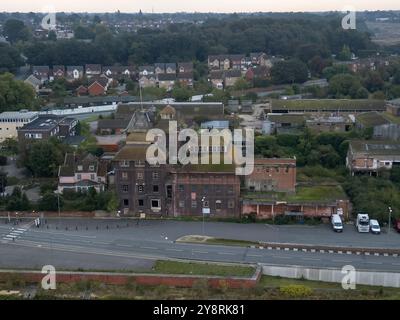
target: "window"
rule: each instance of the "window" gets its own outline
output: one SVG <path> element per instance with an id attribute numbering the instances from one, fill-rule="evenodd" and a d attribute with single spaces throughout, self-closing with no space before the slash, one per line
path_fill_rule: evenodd
<path id="1" fill-rule="evenodd" d="M 144 200 L 143 199 L 139 199 L 138 202 L 138 206 L 140 207 L 144 207 Z"/>
<path id="2" fill-rule="evenodd" d="M 216 203 L 216 210 L 221 210 L 222 208 L 222 201 L 221 200 L 217 200 Z"/>
<path id="3" fill-rule="evenodd" d="M 89 167 L 89 171 L 94 171 L 95 169 L 94 165 L 90 165 Z"/>
<path id="4" fill-rule="evenodd" d="M 92 175 L 91 173 L 90 178 L 93 182 L 95 179 L 95 175 L 93 174 Z"/>
<path id="5" fill-rule="evenodd" d="M 128 199 L 124 199 L 123 202 L 124 207 L 129 207 L 129 200 Z"/>
<path id="6" fill-rule="evenodd" d="M 138 167 L 144 167 L 145 166 L 145 162 L 143 160 L 139 160 L 135 162 L 135 166 Z"/>
<path id="7" fill-rule="evenodd" d="M 197 208 L 197 201 L 191 201 L 191 207 L 193 208 Z"/>
<path id="8" fill-rule="evenodd" d="M 142 172 L 137 172 L 137 180 L 143 180 L 144 178 L 144 173 Z"/>
<path id="9" fill-rule="evenodd" d="M 128 173 L 126 172 L 122 172 L 121 177 L 122 175 L 122 179 L 127 180 L 128 178 Z"/>
<path id="10" fill-rule="evenodd" d="M 120 167 L 129 167 L 130 163 L 129 165 L 129 161 L 125 160 L 121 161 L 120 162 Z"/>
<path id="11" fill-rule="evenodd" d="M 78 174 L 77 177 L 78 180 L 80 181 L 82 178 L 81 174 Z"/>
<path id="12" fill-rule="evenodd" d="M 159 186 L 157 185 L 153 185 L 153 193 L 158 193 L 159 191 Z"/>
<path id="13" fill-rule="evenodd" d="M 142 185 L 138 185 L 138 191 L 139 193 L 143 193 L 144 191 L 144 186 Z"/>
<path id="14" fill-rule="evenodd" d="M 129 186 L 128 185 L 124 185 L 122 186 L 122 190 L 124 193 L 128 193 L 129 191 Z"/>
<path id="15" fill-rule="evenodd" d="M 161 201 L 158 199 L 155 199 L 151 200 L 151 209 L 161 209 Z"/>
<path id="16" fill-rule="evenodd" d="M 234 187 L 233 186 L 229 186 L 228 188 L 228 192 L 229 194 L 233 194 L 234 192 Z"/>
<path id="17" fill-rule="evenodd" d="M 235 208 L 235 201 L 233 200 L 229 200 L 228 203 L 228 208 L 231 209 Z"/>
<path id="18" fill-rule="evenodd" d="M 79 170 L 77 171 L 83 171 L 83 166 L 82 165 L 78 165 L 77 169 Z"/>
<path id="19" fill-rule="evenodd" d="M 179 201 L 179 206 L 180 208 L 184 208 L 185 206 L 185 202 L 183 201 Z"/>
<path id="20" fill-rule="evenodd" d="M 159 173 L 157 172 L 153 172 L 152 174 L 153 180 L 158 180 L 159 178 Z"/>
<path id="21" fill-rule="evenodd" d="M 178 188 L 179 192 L 184 192 L 185 187 L 183 186 L 185 185 L 179 185 Z"/>

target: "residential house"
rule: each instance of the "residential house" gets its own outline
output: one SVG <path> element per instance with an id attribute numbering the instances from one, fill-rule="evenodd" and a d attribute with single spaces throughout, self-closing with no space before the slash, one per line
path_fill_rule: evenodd
<path id="1" fill-rule="evenodd" d="M 87 77 L 90 78 L 94 76 L 100 76 L 102 73 L 102 66 L 99 64 L 86 64 L 85 68 L 86 74 Z"/>
<path id="2" fill-rule="evenodd" d="M 184 73 L 178 73 L 177 78 L 178 82 L 183 86 L 189 87 L 193 87 L 194 80 L 193 77 L 193 72 L 188 72 Z"/>
<path id="3" fill-rule="evenodd" d="M 224 72 L 224 86 L 225 88 L 229 87 L 233 87 L 238 80 L 242 77 L 241 71 L 238 69 L 234 69 L 232 70 L 228 70 Z"/>
<path id="4" fill-rule="evenodd" d="M 210 72 L 210 80 L 213 87 L 217 89 L 223 89 L 224 87 L 224 72 L 219 70 L 215 70 Z"/>
<path id="5" fill-rule="evenodd" d="M 154 72 L 156 75 L 163 74 L 166 72 L 165 65 L 165 63 L 155 63 L 154 66 Z"/>
<path id="6" fill-rule="evenodd" d="M 352 175 L 359 173 L 365 173 L 371 175 L 378 175 L 381 170 L 391 170 L 392 168 L 400 165 L 400 142 L 396 141 L 384 140 L 381 141 L 369 140 L 364 141 L 360 140 L 352 140 L 350 142 L 346 161 L 346 165 Z"/>
<path id="7" fill-rule="evenodd" d="M 14 139 L 18 138 L 18 129 L 22 128 L 26 124 L 30 123 L 38 118 L 38 112 L 31 112 L 24 110 L 25 111 L 11 112 L 4 112 L 0 114 L 0 143 L 9 138 Z"/>
<path id="8" fill-rule="evenodd" d="M 268 57 L 266 53 L 262 52 L 258 52 L 254 53 L 250 53 L 250 60 L 252 65 L 255 66 L 267 66 L 268 64 Z"/>
<path id="9" fill-rule="evenodd" d="M 178 63 L 178 73 L 180 74 L 193 73 L 194 71 L 194 66 L 192 62 L 182 62 Z"/>
<path id="10" fill-rule="evenodd" d="M 284 158 L 256 158 L 254 161 L 254 169 L 252 174 L 244 177 L 245 183 L 245 187 L 248 191 L 255 192 L 279 192 L 294 193 L 296 188 L 296 159 Z"/>
<path id="11" fill-rule="evenodd" d="M 76 81 L 82 79 L 84 75 L 84 68 L 81 66 L 67 66 L 67 73 L 66 71 L 68 81 Z"/>
<path id="12" fill-rule="evenodd" d="M 323 115 L 316 115 L 312 116 L 306 120 L 306 124 L 307 128 L 308 128 L 314 132 L 320 133 L 325 132 L 347 132 L 353 127 L 353 123 L 350 117 L 345 116 Z"/>
<path id="13" fill-rule="evenodd" d="M 163 74 L 158 74 L 157 79 L 158 87 L 160 88 L 164 88 L 168 91 L 171 91 L 173 88 L 176 82 L 177 78 L 175 73 L 167 73 Z"/>
<path id="14" fill-rule="evenodd" d="M 153 73 L 153 75 L 144 75 L 140 76 L 139 80 L 139 84 L 141 88 L 155 87 L 157 86 L 157 82 L 156 77 Z"/>
<path id="15" fill-rule="evenodd" d="M 246 80 L 252 82 L 259 80 L 266 80 L 270 79 L 270 68 L 269 68 L 265 66 L 261 66 L 257 67 L 251 67 L 246 71 L 245 76 Z"/>
<path id="16" fill-rule="evenodd" d="M 133 78 L 135 75 L 135 68 L 132 66 L 105 66 L 107 67 L 103 67 L 102 72 L 106 77 L 111 78 L 115 80 L 128 79 Z"/>
<path id="17" fill-rule="evenodd" d="M 54 65 L 52 71 L 52 72 L 54 79 L 58 79 L 66 77 L 65 76 L 65 66 L 59 65 Z"/>
<path id="18" fill-rule="evenodd" d="M 97 125 L 98 134 L 105 135 L 118 135 L 122 134 L 129 124 L 130 120 L 118 119 L 101 119 L 99 120 L 98 121 L 98 127 Z"/>
<path id="19" fill-rule="evenodd" d="M 86 192 L 93 187 L 97 192 L 101 192 L 105 191 L 107 184 L 107 163 L 98 160 L 95 156 L 88 154 L 85 156 L 81 156 L 74 153 L 67 153 L 65 156 L 64 163 L 59 168 L 59 175 L 58 192 L 62 193 L 67 190 L 77 192 Z"/>
<path id="20" fill-rule="evenodd" d="M 30 75 L 24 82 L 32 87 L 36 93 L 38 93 L 42 84 L 42 83 L 36 76 L 32 75 Z"/>
<path id="21" fill-rule="evenodd" d="M 153 75 L 155 74 L 155 70 L 154 66 L 140 66 L 139 69 L 139 77 Z"/>
<path id="22" fill-rule="evenodd" d="M 42 84 L 49 81 L 50 79 L 50 68 L 47 66 L 33 66 L 32 69 L 32 75 L 34 76 L 41 81 Z"/>
<path id="23" fill-rule="evenodd" d="M 171 74 L 176 75 L 177 71 L 177 68 L 176 63 L 166 63 L 165 66 L 165 70 L 166 74 Z"/>
<path id="24" fill-rule="evenodd" d="M 84 96 L 88 94 L 88 88 L 85 86 L 84 85 L 80 85 L 76 90 L 76 95 L 79 96 Z"/>
<path id="25" fill-rule="evenodd" d="M 105 95 L 108 89 L 108 86 L 109 82 L 107 78 L 103 77 L 99 77 L 95 78 L 92 78 L 88 87 L 88 92 L 90 96 L 98 96 Z"/>

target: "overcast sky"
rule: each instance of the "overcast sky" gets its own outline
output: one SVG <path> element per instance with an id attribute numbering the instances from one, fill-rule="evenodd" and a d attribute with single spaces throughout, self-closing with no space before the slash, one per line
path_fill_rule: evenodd
<path id="1" fill-rule="evenodd" d="M 56 11 L 73 12 L 114 12 L 118 10 L 122 12 L 137 12 L 141 9 L 144 12 L 153 12 L 157 13 L 164 12 L 248 12 L 261 11 L 265 12 L 276 11 L 340 11 L 346 6 L 352 6 L 359 10 L 400 10 L 400 0 L 383 0 L 379 1 L 373 0 L 288 0 L 284 1 L 270 0 L 139 0 L 98 0 L 94 1 L 74 0 L 46 0 L 42 1 L 24 0 L 0 0 L 0 11 L 42 12 L 47 11 L 45 7 L 50 5 L 55 7 Z"/>

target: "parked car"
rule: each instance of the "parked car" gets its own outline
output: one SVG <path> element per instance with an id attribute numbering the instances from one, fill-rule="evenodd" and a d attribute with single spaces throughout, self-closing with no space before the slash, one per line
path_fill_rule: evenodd
<path id="1" fill-rule="evenodd" d="M 380 226 L 378 221 L 374 219 L 371 219 L 370 222 L 370 229 L 371 233 L 376 234 L 380 234 L 381 232 Z"/>
<path id="2" fill-rule="evenodd" d="M 339 215 L 337 213 L 336 215 L 332 215 L 331 221 L 332 227 L 335 232 L 343 232 L 343 224 L 341 219 Z"/>

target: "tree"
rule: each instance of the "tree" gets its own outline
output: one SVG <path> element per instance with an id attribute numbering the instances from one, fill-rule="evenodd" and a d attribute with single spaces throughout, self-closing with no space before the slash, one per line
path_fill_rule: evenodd
<path id="1" fill-rule="evenodd" d="M 35 100 L 36 96 L 33 88 L 29 85 L 24 83 L 23 81 L 15 80 L 13 75 L 9 73 L 4 73 L 6 74 L 0 75 L 0 112 L 7 111 L 17 111 L 23 109 L 33 109 L 37 105 Z"/>
<path id="2" fill-rule="evenodd" d="M 355 98 L 359 89 L 362 87 L 360 80 L 357 76 L 355 76 L 348 74 L 339 74 L 332 77 L 329 84 L 329 90 L 331 94 L 332 94 L 334 98 L 341 98 L 348 97 Z"/>
<path id="3" fill-rule="evenodd" d="M 52 31 L 49 31 L 48 36 L 48 40 L 51 41 L 56 41 L 57 39 L 57 35 L 55 31 L 54 30 L 50 30 Z"/>
<path id="4" fill-rule="evenodd" d="M 39 177 L 51 177 L 56 176 L 59 165 L 63 162 L 63 155 L 60 149 L 56 145 L 49 141 L 41 141 L 33 144 L 28 152 L 27 160 L 25 164 L 27 168 L 31 171 L 34 176 Z"/>
<path id="5" fill-rule="evenodd" d="M 246 80 L 243 78 L 239 78 L 235 83 L 233 89 L 238 91 L 245 90 L 249 88 L 250 88 L 250 83 Z"/>
<path id="6" fill-rule="evenodd" d="M 343 61 L 347 61 L 351 59 L 351 51 L 349 47 L 350 46 L 344 45 L 341 51 L 338 55 L 337 57 L 338 59 Z"/>
<path id="7" fill-rule="evenodd" d="M 364 86 L 371 92 L 376 92 L 374 91 L 382 90 L 384 85 L 384 82 L 382 78 L 380 73 L 376 71 L 370 71 L 372 72 L 368 72 L 367 76 L 364 82 Z"/>
<path id="8" fill-rule="evenodd" d="M 171 93 L 172 97 L 178 102 L 184 102 L 189 100 L 192 95 L 192 93 L 188 88 L 178 85 L 174 87 Z"/>
<path id="9" fill-rule="evenodd" d="M 31 33 L 30 31 L 21 20 L 14 19 L 10 19 L 5 22 L 3 29 L 3 32 L 7 39 L 12 43 L 14 43 L 18 41 L 28 41 L 31 37 Z"/>
<path id="10" fill-rule="evenodd" d="M 38 208 L 39 210 L 48 211 L 57 211 L 58 209 L 58 196 L 54 193 L 49 191 L 47 192 L 46 192 L 40 200 L 38 204 Z M 62 202 L 61 204 L 62 199 L 60 197 L 60 207 L 62 206 Z"/>
<path id="11" fill-rule="evenodd" d="M 271 69 L 271 73 L 274 84 L 295 83 L 302 83 L 306 81 L 308 77 L 308 71 L 307 67 L 304 63 L 299 60 L 292 59 L 294 60 L 283 61 L 277 62 Z"/>
<path id="12" fill-rule="evenodd" d="M 17 68 L 23 65 L 23 61 L 18 50 L 14 47 L 6 43 L 0 43 L 0 73 L 5 72 L 14 72 L 18 69 Z"/>

